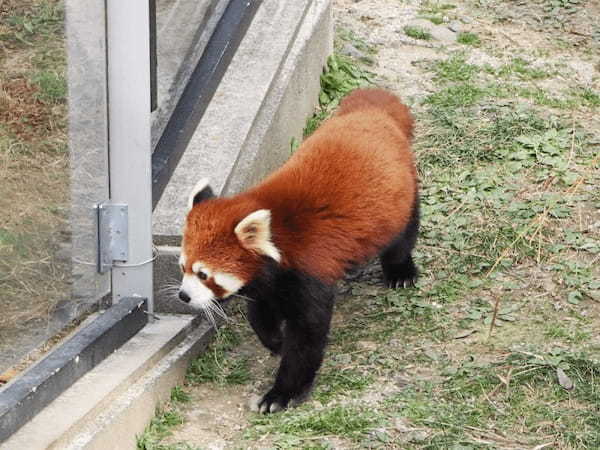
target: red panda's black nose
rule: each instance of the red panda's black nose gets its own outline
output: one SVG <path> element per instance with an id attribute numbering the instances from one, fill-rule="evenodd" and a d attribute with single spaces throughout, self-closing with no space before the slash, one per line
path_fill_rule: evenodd
<path id="1" fill-rule="evenodd" d="M 190 296 L 183 291 L 179 291 L 179 299 L 184 302 L 187 303 L 189 303 L 191 299 Z"/>

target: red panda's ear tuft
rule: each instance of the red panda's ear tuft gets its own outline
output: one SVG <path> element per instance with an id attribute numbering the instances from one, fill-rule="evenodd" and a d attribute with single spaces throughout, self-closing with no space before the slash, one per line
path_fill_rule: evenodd
<path id="1" fill-rule="evenodd" d="M 234 231 L 241 245 L 248 250 L 255 252 L 262 255 L 268 256 L 279 262 L 281 259 L 281 255 L 279 251 L 275 246 L 271 240 L 271 211 L 264 209 L 253 212 L 240 221 L 235 228 Z"/>
<path id="2" fill-rule="evenodd" d="M 214 197 L 214 193 L 209 185 L 209 178 L 204 178 L 199 181 L 196 184 L 192 189 L 189 195 L 188 200 L 188 211 L 191 210 L 194 205 L 200 202 L 208 199 Z"/>

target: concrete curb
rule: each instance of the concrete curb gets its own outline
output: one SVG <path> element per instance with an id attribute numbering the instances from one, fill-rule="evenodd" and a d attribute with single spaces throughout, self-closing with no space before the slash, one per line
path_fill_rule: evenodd
<path id="1" fill-rule="evenodd" d="M 135 448 L 136 435 L 141 433 L 154 414 L 156 405 L 168 399 L 172 387 L 182 382 L 189 362 L 203 350 L 215 331 L 199 318 L 187 315 L 169 315 L 148 325 L 119 349 L 74 384 L 0 446 L 1 450 L 89 448 L 108 449 Z"/>

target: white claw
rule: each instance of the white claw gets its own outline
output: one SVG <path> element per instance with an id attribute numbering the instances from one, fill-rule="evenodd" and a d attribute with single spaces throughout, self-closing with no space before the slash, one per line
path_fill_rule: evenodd
<path id="1" fill-rule="evenodd" d="M 263 403 L 260 408 L 260 413 L 263 414 L 266 412 L 267 412 L 268 405 L 265 403 Z"/>
<path id="2" fill-rule="evenodd" d="M 272 403 L 270 407 L 269 412 L 274 413 L 279 411 L 283 408 L 277 403 Z"/>

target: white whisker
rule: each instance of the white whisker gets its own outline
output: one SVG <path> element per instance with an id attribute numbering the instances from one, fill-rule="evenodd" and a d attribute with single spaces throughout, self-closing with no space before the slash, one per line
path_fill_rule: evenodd
<path id="1" fill-rule="evenodd" d="M 218 302 L 214 301 L 210 304 L 210 308 L 220 317 L 226 321 L 230 320 L 229 319 L 221 305 Z"/>
<path id="2" fill-rule="evenodd" d="M 206 318 L 211 325 L 216 331 L 217 327 L 216 322 L 212 311 L 210 307 L 211 306 L 202 309 Z"/>
<path id="3" fill-rule="evenodd" d="M 256 300 L 241 294 L 240 294 L 235 293 L 230 295 L 236 297 L 243 299 L 247 301 L 253 302 L 257 301 Z"/>

